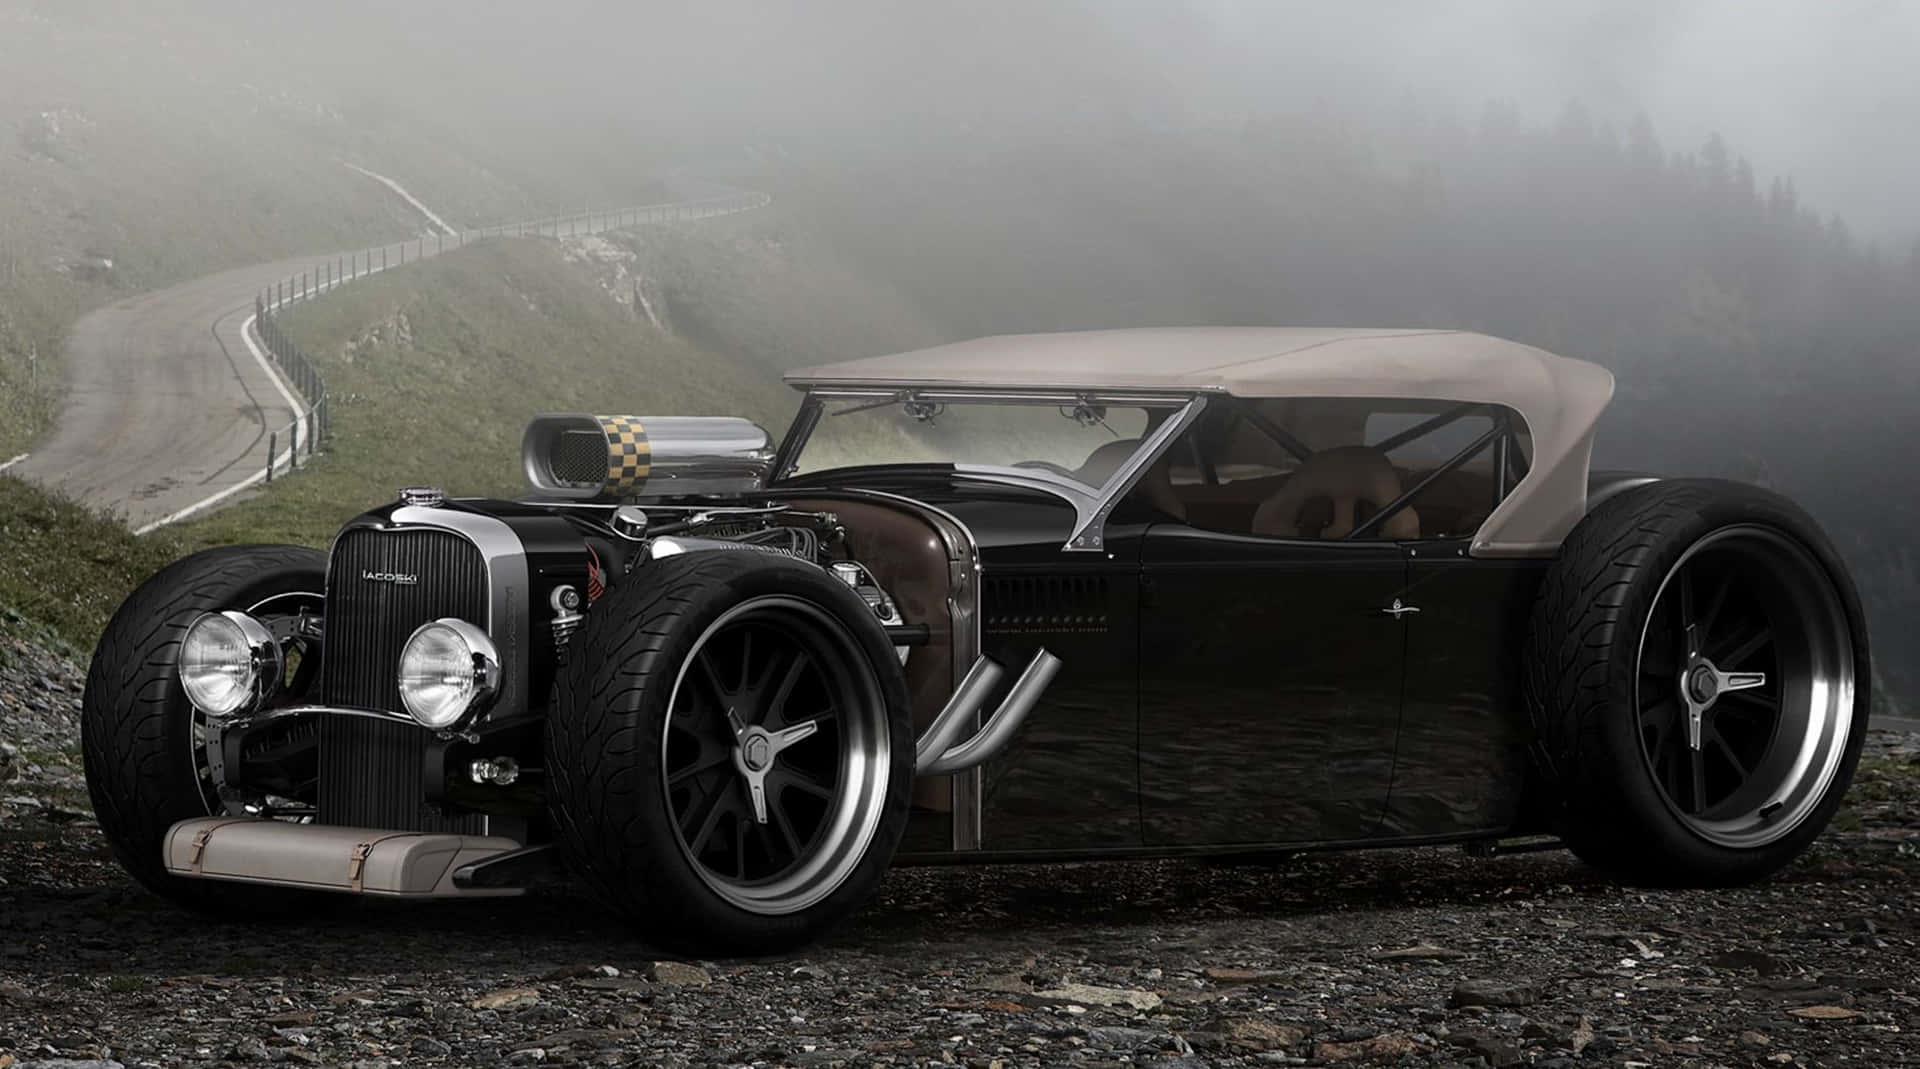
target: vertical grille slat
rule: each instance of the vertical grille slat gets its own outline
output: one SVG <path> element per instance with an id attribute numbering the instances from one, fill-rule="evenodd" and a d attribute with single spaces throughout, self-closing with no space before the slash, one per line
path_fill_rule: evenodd
<path id="1" fill-rule="evenodd" d="M 326 632 L 321 675 L 323 701 L 336 705 L 389 710 L 401 709 L 396 679 L 400 650 L 414 629 L 436 618 L 455 617 L 485 628 L 487 621 L 487 580 L 485 564 L 477 548 L 456 533 L 429 529 L 383 530 L 362 527 L 344 532 L 335 545 L 328 575 Z M 319 760 L 318 821 L 327 824 L 425 831 L 478 832 L 479 816 L 443 817 L 424 805 L 424 770 L 427 734 L 412 726 L 336 716 L 322 724 Z M 391 580 L 395 576 L 412 577 L 412 582 Z"/>

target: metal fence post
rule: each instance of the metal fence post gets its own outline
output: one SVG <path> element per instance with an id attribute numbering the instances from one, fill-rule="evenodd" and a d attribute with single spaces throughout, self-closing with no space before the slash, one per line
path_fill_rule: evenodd
<path id="1" fill-rule="evenodd" d="M 290 471 L 297 471 L 297 459 L 299 451 L 299 416 L 296 411 L 296 418 L 290 426 L 290 448 L 289 455 Z"/>
<path id="2" fill-rule="evenodd" d="M 272 482 L 277 450 L 277 432 L 270 434 L 269 447 L 265 478 L 268 483 Z"/>

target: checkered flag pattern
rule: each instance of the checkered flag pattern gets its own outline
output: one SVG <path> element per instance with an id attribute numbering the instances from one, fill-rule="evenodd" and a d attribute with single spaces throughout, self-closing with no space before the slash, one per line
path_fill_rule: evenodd
<path id="1" fill-rule="evenodd" d="M 630 416 L 596 416 L 606 439 L 608 456 L 607 477 L 604 487 L 608 495 L 621 500 L 638 496 L 650 473 L 650 448 L 647 435 L 641 422 Z"/>

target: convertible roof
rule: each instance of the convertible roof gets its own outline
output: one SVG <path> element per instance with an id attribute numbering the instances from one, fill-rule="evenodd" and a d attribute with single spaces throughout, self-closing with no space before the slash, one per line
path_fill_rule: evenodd
<path id="1" fill-rule="evenodd" d="M 1406 329 L 1201 327 L 1137 329 L 995 336 L 790 372 L 785 379 L 797 388 L 1016 388 L 1020 389 L 1224 391 L 1239 397 L 1397 397 L 1503 404 L 1522 415 L 1532 439 L 1531 471 L 1482 528 L 1474 542 L 1477 555 L 1526 555 L 1553 551 L 1583 513 L 1593 428 L 1613 393 L 1613 378 L 1604 368 L 1508 340 L 1464 331 Z"/>

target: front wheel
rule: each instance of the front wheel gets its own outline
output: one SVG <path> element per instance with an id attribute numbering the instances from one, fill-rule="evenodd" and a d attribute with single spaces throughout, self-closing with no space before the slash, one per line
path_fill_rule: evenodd
<path id="1" fill-rule="evenodd" d="M 688 554 L 652 562 L 597 603 L 555 685 L 548 725 L 549 802 L 562 846 L 599 895 L 658 945 L 685 952 L 770 953 L 809 942 L 868 896 L 882 877 L 904 826 L 912 777 L 912 727 L 901 668 L 883 629 L 854 592 L 817 568 L 776 555 L 740 550 Z"/>
<path id="2" fill-rule="evenodd" d="M 1575 853 L 1621 878 L 1648 885 L 1724 886 L 1759 879 L 1790 863 L 1819 834 L 1843 800 L 1866 732 L 1870 675 L 1866 629 L 1857 593 L 1836 553 L 1810 518 L 1782 497 L 1756 488 L 1709 480 L 1673 480 L 1637 488 L 1604 503 L 1578 525 L 1543 583 L 1531 625 L 1525 690 L 1545 773 L 1559 798 L 1561 831 Z"/>
<path id="3" fill-rule="evenodd" d="M 272 913 L 320 908 L 327 899 L 310 893 L 177 877 L 165 871 L 163 844 L 172 825 L 181 820 L 227 814 L 234 805 L 228 784 L 239 770 L 222 768 L 221 736 L 188 699 L 176 671 L 181 643 L 188 626 L 203 613 L 238 609 L 269 625 L 304 615 L 322 616 L 326 556 L 314 550 L 293 546 L 236 546 L 203 551 L 168 566 L 143 583 L 118 609 L 105 630 L 90 665 L 82 705 L 82 749 L 88 787 L 100 827 L 122 866 L 149 889 L 182 905 L 222 913 Z M 298 637 L 288 640 L 285 691 L 295 701 L 315 673 L 318 651 Z"/>

